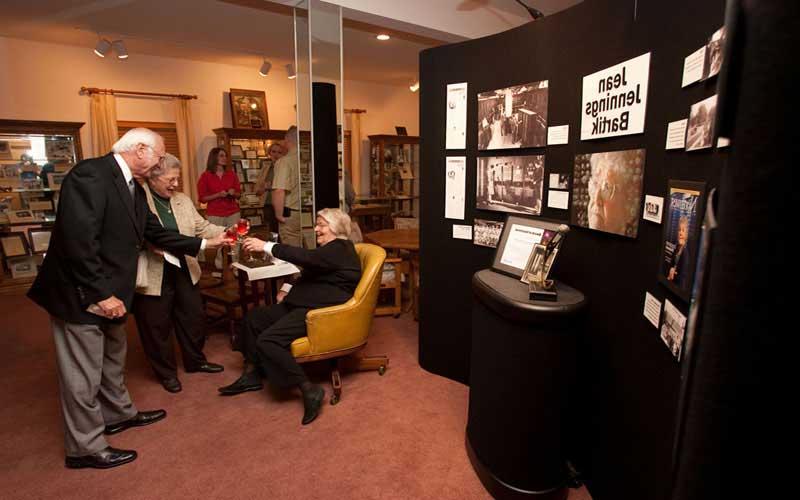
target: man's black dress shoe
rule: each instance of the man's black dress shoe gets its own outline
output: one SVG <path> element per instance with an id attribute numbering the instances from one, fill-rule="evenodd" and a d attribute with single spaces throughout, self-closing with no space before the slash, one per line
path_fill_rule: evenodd
<path id="1" fill-rule="evenodd" d="M 182 386 L 180 382 L 177 378 L 170 378 L 168 379 L 164 379 L 160 381 L 165 390 L 172 393 L 176 393 L 182 391 Z"/>
<path id="2" fill-rule="evenodd" d="M 313 386 L 315 387 L 306 394 L 303 394 L 304 406 L 304 415 L 302 421 L 302 425 L 307 425 L 317 418 L 325 395 L 325 392 L 323 388 L 319 386 Z"/>
<path id="3" fill-rule="evenodd" d="M 105 426 L 104 434 L 109 435 L 118 433 L 132 427 L 143 426 L 149 425 L 158 421 L 166 417 L 166 410 L 155 410 L 153 411 L 145 411 L 137 413 L 137 415 L 132 418 L 125 421 L 110 425 Z"/>
<path id="4" fill-rule="evenodd" d="M 187 373 L 201 372 L 210 373 L 218 373 L 224 371 L 224 366 L 214 363 L 207 362 L 190 369 L 186 369 Z"/>
<path id="5" fill-rule="evenodd" d="M 93 454 L 79 457 L 73 457 L 67 456 L 65 459 L 65 466 L 72 469 L 85 468 L 107 469 L 131 462 L 137 458 L 137 451 L 129 450 L 117 449 L 110 446 L 102 450 Z"/>
<path id="6" fill-rule="evenodd" d="M 250 391 L 258 391 L 263 389 L 263 385 L 258 374 L 254 372 L 244 374 L 232 384 L 218 388 L 219 393 L 225 396 L 238 394 Z"/>

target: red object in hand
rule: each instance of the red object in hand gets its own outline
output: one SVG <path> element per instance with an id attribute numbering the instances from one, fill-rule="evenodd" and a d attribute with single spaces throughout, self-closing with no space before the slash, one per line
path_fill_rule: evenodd
<path id="1" fill-rule="evenodd" d="M 249 231 L 250 225 L 249 221 L 246 219 L 240 219 L 236 227 L 237 227 L 238 234 L 242 236 L 246 235 Z"/>
<path id="2" fill-rule="evenodd" d="M 226 230 L 226 238 L 235 242 L 237 240 L 237 236 L 238 232 L 237 226 L 232 226 Z"/>

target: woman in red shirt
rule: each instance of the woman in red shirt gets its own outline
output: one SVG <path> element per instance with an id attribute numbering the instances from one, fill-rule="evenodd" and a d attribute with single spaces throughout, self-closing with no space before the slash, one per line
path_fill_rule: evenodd
<path id="1" fill-rule="evenodd" d="M 241 216 L 238 201 L 241 195 L 241 189 L 239 181 L 234 169 L 228 167 L 228 157 L 224 148 L 216 147 L 209 152 L 206 171 L 201 175 L 198 181 L 198 194 L 200 201 L 207 204 L 206 216 L 210 223 L 224 227 L 229 227 L 237 223 Z M 219 250 L 215 260 L 216 268 L 222 268 L 221 254 Z"/>

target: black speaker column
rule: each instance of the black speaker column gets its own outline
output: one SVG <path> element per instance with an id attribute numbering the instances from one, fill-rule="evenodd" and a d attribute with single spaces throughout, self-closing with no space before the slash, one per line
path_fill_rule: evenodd
<path id="1" fill-rule="evenodd" d="M 338 208 L 338 167 L 336 101 L 336 88 L 334 84 L 317 82 L 312 84 L 313 130 L 313 150 L 314 172 L 315 207 L 317 211 L 323 208 Z"/>

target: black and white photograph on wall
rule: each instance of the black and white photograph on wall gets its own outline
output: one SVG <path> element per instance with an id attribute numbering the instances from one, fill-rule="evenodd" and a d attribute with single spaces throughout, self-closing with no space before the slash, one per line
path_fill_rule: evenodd
<path id="1" fill-rule="evenodd" d="M 549 189 L 560 189 L 564 190 L 568 189 L 569 185 L 570 174 L 551 173 L 549 176 Z"/>
<path id="2" fill-rule="evenodd" d="M 525 156 L 501 157 L 481 157 L 477 158 L 476 208 L 486 210 L 533 215 L 540 215 L 542 204 L 542 196 L 544 173 L 544 155 L 529 155 Z"/>
<path id="3" fill-rule="evenodd" d="M 504 226 L 504 222 L 480 219 L 474 219 L 473 242 L 476 245 L 494 248 L 496 248 Z"/>
<path id="4" fill-rule="evenodd" d="M 686 143 L 686 150 L 690 151 L 712 147 L 714 132 L 714 126 L 717 103 L 717 96 L 716 94 L 691 106 L 687 130 Z"/>
<path id="5" fill-rule="evenodd" d="M 660 336 L 662 340 L 676 359 L 680 362 L 684 337 L 686 322 L 686 316 L 681 313 L 668 299 L 665 299 L 664 314 L 664 320 L 662 324 Z"/>
<path id="6" fill-rule="evenodd" d="M 640 208 L 642 204 L 642 186 L 645 161 L 645 149 L 628 150 L 576 155 L 574 165 L 572 207 L 571 223 L 578 226 L 632 238 L 637 237 Z"/>
<path id="7" fill-rule="evenodd" d="M 548 80 L 539 81 L 478 94 L 478 150 L 485 150 L 536 147 L 546 146 L 547 133 Z"/>
<path id="8" fill-rule="evenodd" d="M 705 64 L 703 75 L 704 79 L 711 78 L 719 73 L 723 60 L 723 52 L 726 36 L 726 31 L 724 25 L 710 37 L 706 47 Z"/>
<path id="9" fill-rule="evenodd" d="M 63 160 L 72 161 L 74 160 L 74 152 L 72 138 L 68 137 L 45 137 L 45 151 L 47 159 L 53 161 Z"/>
<path id="10" fill-rule="evenodd" d="M 703 197 L 705 189 L 705 184 L 696 182 L 669 180 L 667 206 L 665 210 L 666 218 L 661 256 L 661 268 L 659 274 L 659 280 L 674 293 L 686 301 L 689 300 L 696 260 L 696 252 L 700 222 L 699 218 L 703 211 Z"/>

